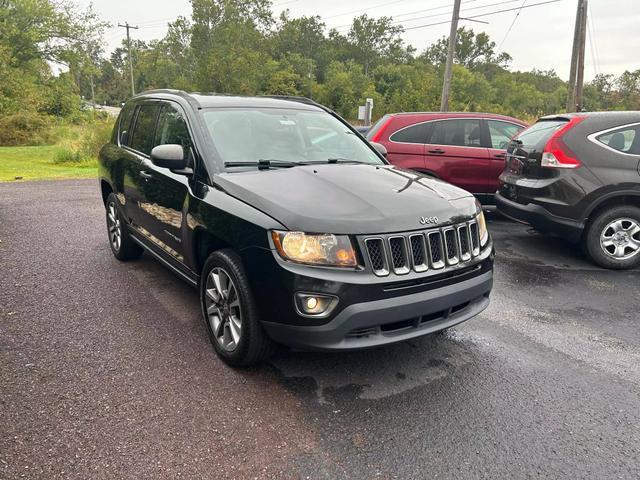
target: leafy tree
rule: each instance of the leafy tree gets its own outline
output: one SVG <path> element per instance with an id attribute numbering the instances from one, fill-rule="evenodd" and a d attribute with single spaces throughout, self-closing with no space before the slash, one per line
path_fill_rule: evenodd
<path id="1" fill-rule="evenodd" d="M 492 65 L 497 67 L 506 68 L 512 59 L 510 55 L 504 52 L 498 54 L 495 51 L 496 43 L 490 40 L 489 36 L 483 32 L 476 35 L 473 30 L 463 27 L 458 29 L 454 54 L 454 60 L 465 67 L 470 70 L 475 70 L 482 66 Z M 422 59 L 429 63 L 438 65 L 446 63 L 448 47 L 448 37 L 444 36 L 426 50 L 422 55 Z"/>
<path id="2" fill-rule="evenodd" d="M 378 61 L 382 58 L 392 61 L 400 61 L 408 59 L 408 53 L 400 36 L 405 31 L 401 25 L 394 25 L 390 17 L 371 18 L 364 14 L 354 19 L 347 36 L 352 45 L 353 59 L 364 66 L 364 73 L 368 76 L 370 68 L 376 65 Z"/>

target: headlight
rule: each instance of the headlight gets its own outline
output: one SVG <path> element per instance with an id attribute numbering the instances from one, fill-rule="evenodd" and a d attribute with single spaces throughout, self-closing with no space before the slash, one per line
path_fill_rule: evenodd
<path id="1" fill-rule="evenodd" d="M 281 257 L 294 262 L 315 265 L 321 265 L 345 267 L 355 267 L 357 263 L 355 252 L 348 236 L 344 235 L 322 234 L 308 234 L 301 232 L 294 232 L 272 231 L 271 234 L 277 250 Z"/>
<path id="2" fill-rule="evenodd" d="M 480 238 L 480 242 L 481 248 L 485 246 L 488 240 L 489 236 L 487 227 L 484 215 L 481 209 L 476 217 L 476 221 L 478 226 L 478 233 Z"/>

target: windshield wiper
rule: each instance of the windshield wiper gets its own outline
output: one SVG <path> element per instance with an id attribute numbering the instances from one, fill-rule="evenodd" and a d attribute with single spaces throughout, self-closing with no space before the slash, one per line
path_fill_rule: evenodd
<path id="1" fill-rule="evenodd" d="M 328 158 L 326 162 L 330 164 L 343 163 L 366 164 L 369 164 L 369 162 L 365 162 L 342 157 L 338 157 L 336 158 Z"/>
<path id="2" fill-rule="evenodd" d="M 272 159 L 259 159 L 258 161 L 244 162 L 225 162 L 224 165 L 226 167 L 246 167 L 257 166 L 258 170 L 262 170 L 269 169 L 273 167 L 284 168 L 288 168 L 301 165 L 306 165 L 305 163 L 299 162 L 294 162 L 282 160 Z"/>

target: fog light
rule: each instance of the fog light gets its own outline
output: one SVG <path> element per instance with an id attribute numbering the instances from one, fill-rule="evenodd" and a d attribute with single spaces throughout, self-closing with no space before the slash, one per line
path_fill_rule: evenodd
<path id="1" fill-rule="evenodd" d="M 308 293 L 296 293 L 295 298 L 295 303 L 298 313 L 304 316 L 323 317 L 330 314 L 337 304 L 338 298 L 334 296 Z"/>

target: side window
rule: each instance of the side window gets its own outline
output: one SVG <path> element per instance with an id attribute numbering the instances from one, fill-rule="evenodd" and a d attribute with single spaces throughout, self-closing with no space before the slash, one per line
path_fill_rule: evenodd
<path id="1" fill-rule="evenodd" d="M 123 109 L 120 118 L 118 132 L 118 138 L 120 145 L 127 145 L 129 138 L 129 133 L 135 109 L 135 105 L 131 104 L 127 104 Z"/>
<path id="2" fill-rule="evenodd" d="M 182 146 L 185 151 L 185 155 L 188 155 L 192 144 L 185 118 L 182 112 L 170 105 L 163 106 L 159 117 L 154 146 L 168 144 L 177 144 Z"/>
<path id="3" fill-rule="evenodd" d="M 481 139 L 480 120 L 474 119 L 457 119 L 455 120 L 446 120 L 434 122 L 431 138 L 429 143 L 439 145 L 463 146 L 472 147 L 481 147 Z"/>
<path id="4" fill-rule="evenodd" d="M 428 123 L 422 123 L 412 126 L 406 127 L 396 132 L 389 137 L 390 141 L 406 143 L 421 144 L 426 143 L 427 139 L 427 135 Z"/>
<path id="5" fill-rule="evenodd" d="M 487 120 L 492 148 L 499 149 L 506 149 L 511 138 L 518 133 L 523 130 L 524 127 L 510 123 L 494 120 Z"/>
<path id="6" fill-rule="evenodd" d="M 153 146 L 156 120 L 158 112 L 160 108 L 158 104 L 147 104 L 139 107 L 134 129 L 128 144 L 131 148 L 142 153 L 149 155 Z"/>
<path id="7" fill-rule="evenodd" d="M 636 125 L 634 126 L 622 127 L 619 129 L 596 137 L 598 141 L 613 149 L 624 153 L 640 155 L 640 125 Z"/>

